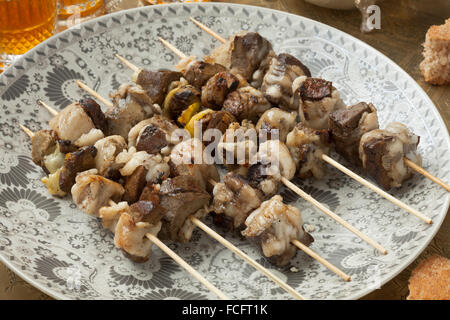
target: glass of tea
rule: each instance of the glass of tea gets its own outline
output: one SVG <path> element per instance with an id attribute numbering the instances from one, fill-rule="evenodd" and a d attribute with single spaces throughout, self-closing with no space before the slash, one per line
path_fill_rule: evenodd
<path id="1" fill-rule="evenodd" d="M 57 0 L 0 0 L 0 71 L 11 63 L 19 56 L 23 54 L 41 42 L 53 35 L 55 26 L 55 21 L 57 13 Z"/>
<path id="2" fill-rule="evenodd" d="M 145 0 L 147 3 L 152 4 L 165 4 L 170 3 L 183 2 L 187 3 L 192 2 L 210 2 L 210 0 Z"/>
<path id="3" fill-rule="evenodd" d="M 104 0 L 59 0 L 59 6 L 58 17 L 61 19 L 65 19 L 69 18 L 74 15 L 79 15 L 81 18 L 89 16 L 98 16 L 104 14 Z"/>

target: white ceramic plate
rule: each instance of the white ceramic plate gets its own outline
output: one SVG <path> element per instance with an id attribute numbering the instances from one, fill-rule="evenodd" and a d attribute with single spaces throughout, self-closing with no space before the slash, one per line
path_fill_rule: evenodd
<path id="1" fill-rule="evenodd" d="M 60 109 L 85 94 L 76 87 L 75 80 L 80 79 L 105 96 L 124 82 L 129 81 L 131 74 L 113 55 L 117 52 L 140 66 L 148 68 L 172 67 L 178 59 L 158 42 L 157 35 L 165 38 L 186 53 L 201 56 L 210 52 L 218 43 L 187 20 L 192 15 L 225 37 L 240 30 L 255 30 L 272 41 L 277 52 L 287 52 L 293 54 L 309 67 L 314 76 L 332 80 L 346 102 L 371 101 L 378 107 L 381 126 L 393 120 L 405 123 L 421 136 L 420 150 L 426 168 L 446 181 L 450 180 L 450 144 L 447 130 L 434 105 L 417 84 L 398 66 L 373 48 L 346 34 L 323 24 L 298 16 L 257 7 L 211 3 L 145 7 L 105 16 L 59 34 L 36 47 L 0 76 L 0 103 L 2 115 L 0 121 L 0 259 L 27 281 L 54 297 L 70 299 L 163 299 L 167 298 L 194 299 L 216 298 L 156 248 L 151 260 L 144 264 L 133 264 L 114 247 L 112 235 L 104 230 L 97 220 L 84 214 L 68 199 L 61 200 L 50 196 L 40 181 L 43 172 L 31 162 L 29 138 L 18 128 L 20 123 L 35 131 L 46 128 L 50 115 L 36 104 L 38 98 Z M 428 225 L 353 181 L 331 167 L 324 181 L 294 181 L 315 197 L 362 231 L 378 241 L 390 251 L 388 255 L 379 255 L 377 251 L 288 191 L 282 191 L 286 202 L 298 204 L 306 223 L 315 226 L 313 249 L 353 277 L 348 284 L 300 251 L 290 266 L 283 269 L 274 268 L 263 258 L 258 247 L 235 234 L 224 234 L 227 238 L 280 276 L 309 299 L 355 299 L 367 294 L 396 275 L 415 259 L 437 232 L 446 214 L 450 196 L 442 189 L 418 174 L 392 194 L 434 219 L 434 224 Z M 238 299 L 278 299 L 291 298 L 285 292 L 216 242 L 197 229 L 190 243 L 183 245 L 171 243 L 173 249 L 229 296 Z M 291 266 L 295 266 L 299 272 L 290 272 Z"/>

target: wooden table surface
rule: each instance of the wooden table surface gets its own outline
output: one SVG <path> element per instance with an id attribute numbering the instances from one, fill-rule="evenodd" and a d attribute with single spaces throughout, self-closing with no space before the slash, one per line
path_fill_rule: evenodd
<path id="1" fill-rule="evenodd" d="M 414 78 L 435 104 L 439 110 L 448 128 L 450 128 L 450 86 L 433 86 L 425 83 L 418 67 L 422 59 L 422 45 L 426 32 L 430 25 L 442 24 L 446 18 L 450 17 L 450 5 L 447 0 L 435 0 L 441 3 L 441 9 L 434 12 L 428 8 L 418 8 L 417 0 L 386 0 L 378 3 L 381 10 L 381 29 L 367 34 L 360 33 L 360 14 L 358 10 L 341 11 L 318 7 L 300 0 L 236 0 L 234 1 L 216 1 L 220 2 L 230 2 L 261 6 L 285 11 L 307 17 L 327 24 L 350 34 L 376 48 L 394 61 Z M 363 299 L 405 299 L 408 294 L 408 279 L 412 270 L 422 259 L 436 253 L 450 259 L 450 215 L 447 216 L 439 232 L 427 248 L 416 261 L 396 277 L 381 288 L 368 295 Z M 0 299 L 48 299 L 48 297 L 22 280 L 0 263 Z"/>

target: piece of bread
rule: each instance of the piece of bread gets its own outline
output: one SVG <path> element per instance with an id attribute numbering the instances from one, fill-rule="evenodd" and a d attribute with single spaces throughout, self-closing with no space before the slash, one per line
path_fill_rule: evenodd
<path id="1" fill-rule="evenodd" d="M 433 255 L 420 263 L 412 272 L 409 282 L 409 289 L 410 293 L 407 299 L 410 300 L 450 300 L 450 260 L 438 255 Z"/>
<path id="2" fill-rule="evenodd" d="M 445 24 L 437 26 L 434 25 L 429 28 L 426 34 L 426 39 L 425 39 L 423 55 L 425 59 L 421 62 L 420 67 L 421 72 L 424 77 L 426 82 L 437 85 L 450 84 L 450 18 L 446 20 Z"/>

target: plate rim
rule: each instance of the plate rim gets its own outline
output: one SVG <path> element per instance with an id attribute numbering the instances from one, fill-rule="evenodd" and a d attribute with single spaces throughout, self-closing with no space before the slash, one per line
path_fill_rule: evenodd
<path id="1" fill-rule="evenodd" d="M 421 86 L 401 67 L 395 62 L 377 49 L 348 33 L 319 21 L 303 16 L 275 9 L 252 5 L 231 3 L 198 2 L 196 3 L 178 3 L 155 5 L 126 9 L 98 17 L 87 21 L 52 36 L 28 51 L 19 58 L 0 75 L 0 80 L 6 79 L 6 74 L 16 66 L 21 64 L 27 57 L 56 39 L 78 28 L 104 20 L 111 19 L 112 17 L 124 15 L 128 13 L 142 11 L 151 11 L 159 8 L 173 6 L 194 6 L 198 7 L 205 6 L 235 7 L 248 8 L 251 10 L 260 10 L 288 16 L 296 19 L 301 18 L 323 27 L 345 35 L 366 49 L 373 51 L 394 66 L 410 81 L 414 84 L 415 88 L 432 108 L 433 113 L 438 120 L 440 126 L 447 135 L 445 140 L 450 151 L 450 140 L 449 131 L 439 111 L 434 103 Z M 423 252 L 439 231 L 448 213 L 450 205 L 450 196 L 447 195 L 443 208 L 445 211 L 441 220 L 437 225 L 434 221 L 435 228 L 431 235 L 422 245 L 415 255 L 409 256 L 403 264 L 395 268 L 394 271 L 381 282 L 381 286 L 386 284 L 409 266 Z M 30 276 L 24 274 L 15 266 L 0 252 L 0 261 L 18 276 L 34 287 L 53 298 L 60 300 L 72 299 L 55 290 L 37 282 Z M 348 296 L 345 300 L 356 300 L 376 290 L 376 288 L 366 288 L 355 294 Z M 81 39 L 85 38 L 82 35 Z"/>

